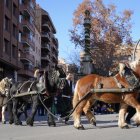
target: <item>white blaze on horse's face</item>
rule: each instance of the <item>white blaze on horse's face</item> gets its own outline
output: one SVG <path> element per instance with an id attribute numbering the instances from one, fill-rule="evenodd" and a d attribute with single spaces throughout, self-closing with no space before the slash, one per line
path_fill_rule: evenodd
<path id="1" fill-rule="evenodd" d="M 125 64 L 121 63 L 119 63 L 119 73 L 121 76 L 122 77 L 123 76 L 125 72 L 124 67 L 125 69 Z"/>

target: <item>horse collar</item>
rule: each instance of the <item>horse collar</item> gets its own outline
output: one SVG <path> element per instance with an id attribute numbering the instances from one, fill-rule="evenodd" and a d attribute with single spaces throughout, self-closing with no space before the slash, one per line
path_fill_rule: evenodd
<path id="1" fill-rule="evenodd" d="M 123 87 L 120 83 L 116 77 L 115 75 L 114 77 L 113 77 L 118 87 L 121 88 Z"/>

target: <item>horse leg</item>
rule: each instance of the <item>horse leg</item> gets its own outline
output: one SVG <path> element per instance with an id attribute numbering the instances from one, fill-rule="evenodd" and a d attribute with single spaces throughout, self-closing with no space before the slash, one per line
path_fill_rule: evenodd
<path id="1" fill-rule="evenodd" d="M 80 118 L 83 111 L 83 107 L 84 107 L 87 101 L 83 100 L 85 101 L 83 101 L 78 105 L 73 114 L 74 126 L 75 128 L 83 130 L 84 128 L 82 124 L 81 123 L 81 119 Z"/>
<path id="2" fill-rule="evenodd" d="M 9 119 L 9 124 L 12 124 L 14 121 L 12 109 L 13 105 L 12 101 L 8 102 L 7 106 Z"/>
<path id="3" fill-rule="evenodd" d="M 95 126 L 96 126 L 96 119 L 94 115 L 91 111 L 91 108 L 94 103 L 95 103 L 95 99 L 94 101 L 91 97 L 91 99 L 87 101 L 86 105 L 84 106 L 83 110 L 90 123 Z"/>
<path id="4" fill-rule="evenodd" d="M 26 120 L 28 118 L 27 109 L 28 104 L 27 104 L 23 107 L 23 112 Z"/>
<path id="5" fill-rule="evenodd" d="M 55 124 L 54 118 L 49 112 L 48 114 L 48 125 L 51 126 L 56 126 L 56 122 Z M 49 110 L 51 110 L 50 108 Z"/>
<path id="6" fill-rule="evenodd" d="M 128 124 L 125 122 L 125 116 L 127 111 L 128 105 L 123 103 L 120 105 L 119 115 L 118 126 L 121 128 L 129 128 Z"/>
<path id="7" fill-rule="evenodd" d="M 134 97 L 132 98 L 131 96 L 131 102 L 128 103 L 129 105 L 136 109 L 135 120 L 133 121 L 135 121 L 137 126 L 139 126 L 140 124 L 140 104 Z"/>
<path id="8" fill-rule="evenodd" d="M 5 104 L 2 108 L 2 123 L 5 124 L 6 124 L 5 116 L 6 106 Z"/>
<path id="9" fill-rule="evenodd" d="M 22 123 L 19 119 L 17 114 L 18 100 L 17 99 L 13 99 L 13 111 L 14 121 L 15 125 L 22 125 Z"/>
<path id="10" fill-rule="evenodd" d="M 39 101 L 38 100 L 38 96 L 36 94 L 33 98 L 33 103 L 31 113 L 31 115 L 27 118 L 26 123 L 28 125 L 33 126 L 34 118 L 34 117 L 36 113 Z"/>
<path id="11" fill-rule="evenodd" d="M 22 105 L 18 110 L 17 115 L 18 113 L 17 117 L 18 116 L 19 119 L 20 117 L 24 112 L 25 120 L 26 120 L 28 116 L 27 115 L 27 103 L 26 103 L 22 104 Z"/>

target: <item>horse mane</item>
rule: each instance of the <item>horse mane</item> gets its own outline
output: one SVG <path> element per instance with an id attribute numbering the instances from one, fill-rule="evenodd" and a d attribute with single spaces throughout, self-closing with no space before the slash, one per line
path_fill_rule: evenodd
<path id="1" fill-rule="evenodd" d="M 11 83 L 12 79 L 10 79 L 7 77 L 3 78 L 0 82 L 0 91 L 3 95 L 4 94 L 6 87 L 7 89 L 6 85 L 7 83 Z"/>
<path id="2" fill-rule="evenodd" d="M 5 80 L 3 78 L 0 82 L 0 92 L 3 93 L 4 92 L 5 84 Z"/>
<path id="3" fill-rule="evenodd" d="M 38 79 L 39 77 L 39 69 L 36 69 L 34 73 L 34 78 Z"/>

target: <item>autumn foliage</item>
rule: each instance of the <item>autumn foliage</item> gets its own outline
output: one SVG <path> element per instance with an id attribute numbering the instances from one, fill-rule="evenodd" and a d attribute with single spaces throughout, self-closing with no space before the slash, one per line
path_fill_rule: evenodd
<path id="1" fill-rule="evenodd" d="M 123 11 L 120 15 L 118 14 L 116 10 L 116 6 L 112 4 L 106 6 L 103 2 L 102 0 L 93 0 L 95 1 L 88 0 L 84 0 L 77 8 L 74 13 L 73 20 L 73 29 L 70 30 L 71 35 L 70 33 L 71 40 L 75 45 L 76 47 L 80 47 L 84 48 L 84 25 L 83 27 L 84 19 L 84 14 L 85 10 L 89 9 L 91 16 L 91 31 L 90 35 L 91 41 L 91 47 L 88 51 L 92 58 L 94 66 L 94 72 L 98 73 L 99 74 L 107 75 L 110 68 L 113 68 L 116 64 L 119 61 L 123 59 L 128 59 L 131 53 L 132 40 L 130 35 L 131 31 L 131 19 L 132 11 L 128 10 Z"/>

